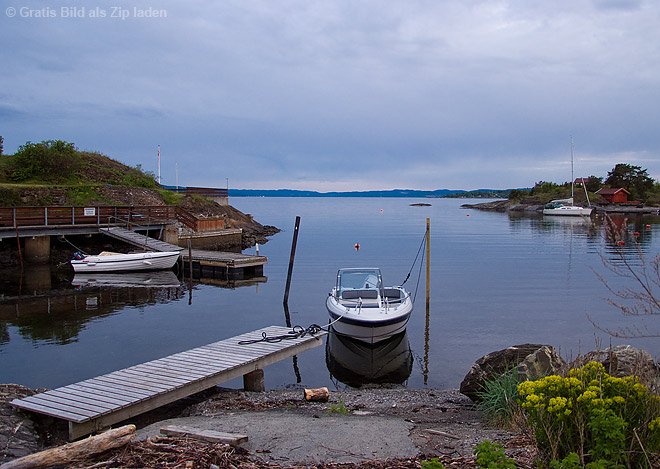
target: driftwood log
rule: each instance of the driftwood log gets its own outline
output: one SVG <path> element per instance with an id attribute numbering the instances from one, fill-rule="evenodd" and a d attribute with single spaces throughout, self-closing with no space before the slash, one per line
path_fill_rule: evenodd
<path id="1" fill-rule="evenodd" d="M 329 399 L 329 392 L 327 387 L 321 387 L 323 388 L 309 389 L 305 389 L 304 392 L 305 399 L 308 401 L 319 401 L 324 402 Z"/>
<path id="2" fill-rule="evenodd" d="M 99 435 L 89 437 L 80 441 L 70 443 L 19 458 L 0 465 L 0 469 L 26 469 L 45 468 L 55 466 L 63 465 L 69 462 L 87 458 L 92 455 L 104 452 L 110 449 L 121 447 L 129 443 L 136 435 L 136 429 L 135 425 L 127 425 L 116 429 L 109 430 Z"/>

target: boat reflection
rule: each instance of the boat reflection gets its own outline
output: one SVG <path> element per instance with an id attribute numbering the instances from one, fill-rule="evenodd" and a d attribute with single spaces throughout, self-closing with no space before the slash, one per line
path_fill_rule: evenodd
<path id="1" fill-rule="evenodd" d="M 332 376 L 341 382 L 352 387 L 360 387 L 367 384 L 402 384 L 408 379 L 412 371 L 413 357 L 406 331 L 374 345 L 353 339 L 347 336 L 338 334 L 332 328 L 327 337 L 326 348 L 326 364 Z"/>
<path id="2" fill-rule="evenodd" d="M 182 284 L 174 273 L 174 272 L 167 270 L 159 271 L 132 272 L 120 273 L 76 273 L 73 278 L 71 284 L 78 288 L 95 286 L 100 287 L 155 287 L 159 288 L 178 287 Z"/>

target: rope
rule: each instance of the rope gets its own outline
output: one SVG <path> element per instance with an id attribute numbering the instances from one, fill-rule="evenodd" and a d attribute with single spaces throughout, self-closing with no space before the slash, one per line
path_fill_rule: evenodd
<path id="1" fill-rule="evenodd" d="M 415 258 L 407 275 L 405 279 L 401 284 L 402 287 L 407 281 L 408 281 L 419 256 L 422 251 L 422 249 L 425 245 L 426 241 L 426 231 L 423 237 L 422 236 L 422 241 L 418 250 Z"/>
<path id="2" fill-rule="evenodd" d="M 72 246 L 74 248 L 79 252 L 84 253 L 82 254 L 87 254 L 85 251 L 79 248 L 72 243 L 64 236 L 62 236 L 62 239 Z M 61 243 L 61 238 L 60 241 Z"/>
<path id="3" fill-rule="evenodd" d="M 268 336 L 266 332 L 262 332 L 262 337 L 259 339 L 244 340 L 237 343 L 240 345 L 247 345 L 261 342 L 272 343 L 277 343 L 286 340 L 290 340 L 304 337 L 307 335 L 314 335 L 323 329 L 317 324 L 312 324 L 306 329 L 299 325 L 293 326 L 292 330 L 286 334 L 275 336 Z"/>

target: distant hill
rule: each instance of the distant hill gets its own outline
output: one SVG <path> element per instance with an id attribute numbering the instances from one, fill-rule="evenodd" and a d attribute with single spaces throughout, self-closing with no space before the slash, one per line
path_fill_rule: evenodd
<path id="1" fill-rule="evenodd" d="M 511 189 L 503 190 L 480 189 L 472 191 L 441 189 L 432 191 L 428 191 L 405 189 L 399 189 L 376 191 L 355 191 L 333 192 L 322 192 L 284 189 L 270 190 L 248 189 L 229 189 L 229 196 L 240 197 L 371 197 L 394 198 L 440 198 L 444 197 L 463 198 L 507 198 Z"/>

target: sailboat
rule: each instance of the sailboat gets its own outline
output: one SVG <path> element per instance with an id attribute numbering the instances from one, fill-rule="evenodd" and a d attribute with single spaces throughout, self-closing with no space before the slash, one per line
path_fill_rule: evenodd
<path id="1" fill-rule="evenodd" d="M 543 210 L 543 215 L 572 216 L 590 216 L 592 211 L 589 200 L 587 191 L 584 183 L 584 179 L 582 179 L 582 183 L 589 206 L 588 208 L 574 205 L 574 172 L 573 167 L 574 151 L 573 139 L 571 135 L 571 197 L 568 199 L 553 200 L 546 205 Z"/>

